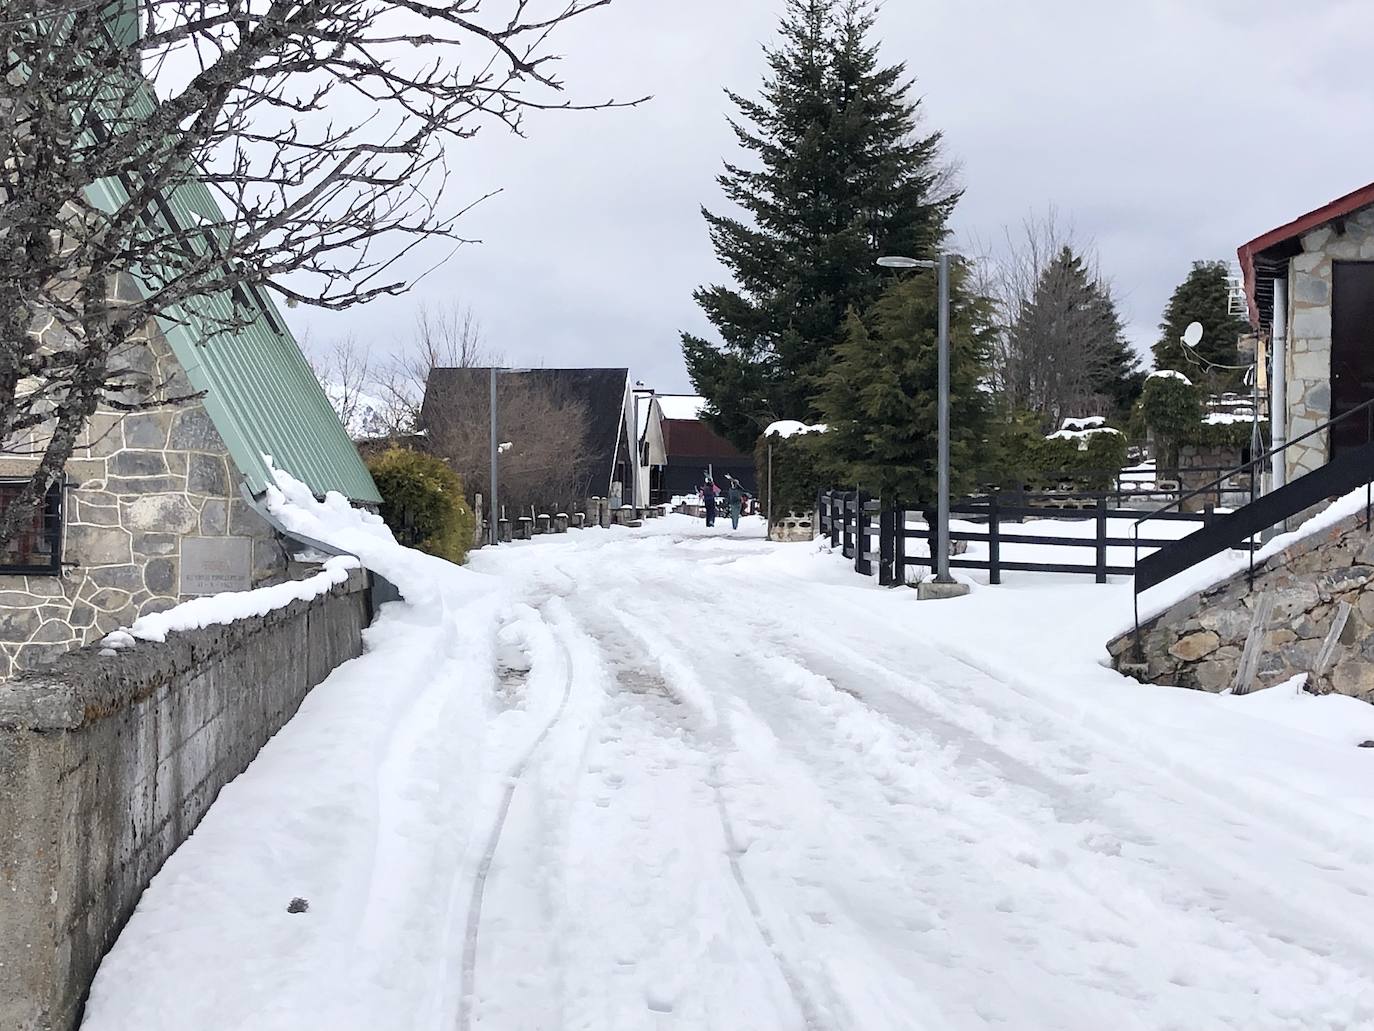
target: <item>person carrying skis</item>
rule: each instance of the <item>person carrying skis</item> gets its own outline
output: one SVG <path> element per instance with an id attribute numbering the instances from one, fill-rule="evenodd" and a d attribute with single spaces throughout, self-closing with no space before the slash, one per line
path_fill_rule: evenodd
<path id="1" fill-rule="evenodd" d="M 737 480 L 730 478 L 730 485 L 726 497 L 733 529 L 738 530 L 744 499 L 744 494 Z"/>
<path id="2" fill-rule="evenodd" d="M 717 511 L 716 488 L 709 475 L 705 479 L 702 493 L 705 512 L 706 527 L 710 528 L 714 526 Z"/>

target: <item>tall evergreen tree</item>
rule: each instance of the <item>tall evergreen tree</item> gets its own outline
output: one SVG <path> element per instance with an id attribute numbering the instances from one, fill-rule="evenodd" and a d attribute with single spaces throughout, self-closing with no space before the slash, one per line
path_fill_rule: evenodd
<path id="1" fill-rule="evenodd" d="M 1125 339 L 1124 328 L 1108 285 L 1089 268 L 1082 257 L 1066 244 L 1041 270 L 1030 297 L 1023 301 L 1008 331 L 1001 375 L 1012 408 L 1039 414 L 1046 428 L 1057 428 L 1062 419 L 1069 416 L 1124 414 L 1144 385 L 1138 359 Z"/>
<path id="2" fill-rule="evenodd" d="M 835 479 L 889 499 L 915 505 L 928 504 L 936 499 L 938 444 L 938 299 L 934 274 L 898 277 L 865 314 L 851 313 L 846 324 L 846 339 L 836 350 L 836 361 L 824 378 L 818 402 L 828 429 L 821 443 L 824 457 Z M 951 487 L 955 493 L 969 492 L 989 473 L 994 450 L 989 444 L 992 398 L 985 388 L 993 334 L 991 303 L 968 293 L 966 273 L 956 268 L 951 291 L 950 453 Z"/>
<path id="3" fill-rule="evenodd" d="M 873 262 L 882 253 L 927 255 L 937 249 L 958 193 L 941 190 L 940 133 L 917 134 L 919 100 L 910 98 L 912 84 L 903 65 L 881 66 L 872 35 L 874 12 L 869 0 L 788 0 L 779 46 L 766 48 L 769 69 L 759 101 L 728 93 L 741 115 L 730 121 L 741 148 L 756 159 L 756 168 L 729 163 L 718 180 L 727 198 L 748 213 L 747 221 L 703 210 L 714 248 L 736 285 L 698 288 L 695 298 L 719 334 L 719 342 L 683 333 L 683 355 L 696 388 L 708 400 L 707 419 L 738 447 L 751 447 L 761 418 L 812 420 L 819 414 L 813 399 L 843 337 L 848 309 L 864 309 L 881 294 L 883 280 Z"/>
<path id="4" fill-rule="evenodd" d="M 1219 261 L 1196 261 L 1184 282 L 1177 287 L 1166 307 L 1160 327 L 1161 337 L 1153 349 L 1156 368 L 1178 370 L 1195 383 L 1211 390 L 1237 389 L 1243 381 L 1243 371 L 1224 367 L 1239 365 L 1237 344 L 1240 337 L 1251 330 L 1246 320 L 1230 313 L 1228 271 L 1226 264 Z M 1196 320 L 1203 328 L 1202 339 L 1195 349 L 1186 349 L 1181 340 L 1186 327 Z"/>

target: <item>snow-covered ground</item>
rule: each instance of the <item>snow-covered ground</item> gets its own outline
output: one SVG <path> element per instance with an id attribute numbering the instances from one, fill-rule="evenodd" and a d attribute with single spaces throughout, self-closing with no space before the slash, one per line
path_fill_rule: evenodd
<path id="1" fill-rule="evenodd" d="M 1292 685 L 1237 699 L 1135 685 L 1104 667 L 1104 641 L 1130 619 L 1130 584 L 1020 573 L 955 601 L 927 602 L 867 583 L 821 545 L 769 545 L 756 519 L 734 532 L 682 516 L 484 550 L 463 571 L 403 552 L 367 527 L 287 491 L 275 507 L 314 536 L 349 542 L 416 600 L 389 606 L 368 634 L 368 652 L 322 684 L 158 875 L 99 974 L 85 1020 L 86 1031 L 293 1029 L 647 1029 L 1346 1029 L 1374 1026 L 1374 749 L 1374 709 L 1348 699 L 1304 696 Z"/>

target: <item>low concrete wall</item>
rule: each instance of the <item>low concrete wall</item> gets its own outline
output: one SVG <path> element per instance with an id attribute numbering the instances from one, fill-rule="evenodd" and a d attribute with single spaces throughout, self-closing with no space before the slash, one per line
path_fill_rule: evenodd
<path id="1" fill-rule="evenodd" d="M 1325 530 L 1303 538 L 1257 565 L 1253 591 L 1243 571 L 1179 602 L 1165 612 L 1141 624 L 1141 656 L 1135 654 L 1133 633 L 1124 634 L 1107 645 L 1117 668 L 1132 671 L 1147 682 L 1218 692 L 1232 686 L 1252 620 L 1252 607 L 1262 592 L 1273 592 L 1275 602 L 1265 635 L 1254 688 L 1270 686 L 1312 669 L 1340 601 L 1352 606 L 1334 661 L 1322 683 L 1314 687 L 1374 701 L 1374 542 L 1360 511 Z"/>
<path id="2" fill-rule="evenodd" d="M 103 657 L 95 647 L 66 654 L 49 667 L 0 686 L 0 1027 L 8 1031 L 66 1031 L 75 1025 L 96 967 L 131 914 L 144 888 L 172 852 L 189 836 L 223 785 L 241 773 L 269 738 L 292 717 L 305 695 L 341 663 L 358 655 L 369 611 L 365 574 L 355 570 L 348 581 L 318 598 L 233 624 L 171 635 L 165 644 L 141 642 L 134 648 Z"/>

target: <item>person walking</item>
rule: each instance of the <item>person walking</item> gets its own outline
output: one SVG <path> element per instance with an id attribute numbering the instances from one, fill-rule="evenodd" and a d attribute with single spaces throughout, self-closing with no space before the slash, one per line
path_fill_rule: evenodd
<path id="1" fill-rule="evenodd" d="M 717 510 L 716 488 L 709 476 L 705 480 L 703 491 L 703 500 L 705 512 L 706 525 L 709 529 L 714 526 Z"/>
<path id="2" fill-rule="evenodd" d="M 744 499 L 744 495 L 738 482 L 732 479 L 727 494 L 727 501 L 733 530 L 738 530 Z"/>

